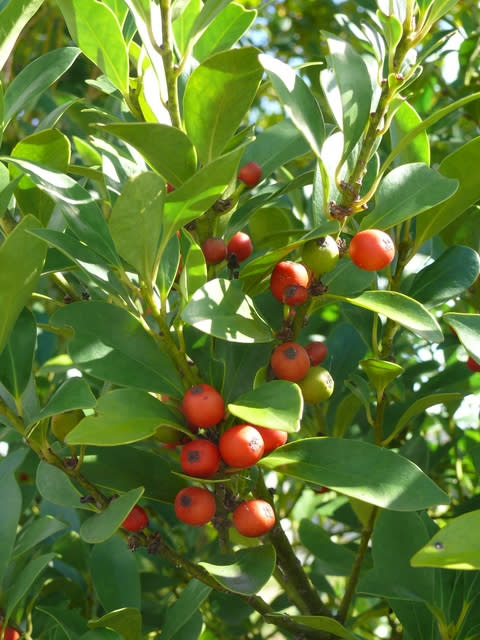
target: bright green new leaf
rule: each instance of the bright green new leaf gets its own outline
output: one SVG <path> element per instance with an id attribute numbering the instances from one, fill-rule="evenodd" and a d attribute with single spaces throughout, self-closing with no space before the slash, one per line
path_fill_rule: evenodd
<path id="1" fill-rule="evenodd" d="M 83 521 L 80 530 L 80 535 L 83 540 L 88 543 L 95 544 L 103 542 L 112 536 L 118 529 L 133 507 L 141 497 L 144 491 L 143 487 L 138 487 L 116 498 L 111 500 L 107 507 L 102 511 L 93 515 L 89 518 Z"/>
<path id="2" fill-rule="evenodd" d="M 163 124 L 138 122 L 136 123 L 119 123 L 103 125 L 101 129 L 115 135 L 132 146 L 139 151 L 150 166 L 163 177 L 165 182 L 171 183 L 175 187 L 179 186 L 194 174 L 197 164 L 195 148 L 187 135 L 177 128 Z"/>
<path id="3" fill-rule="evenodd" d="M 190 45 L 198 41 L 201 36 L 218 15 L 232 0 L 205 0 L 202 9 L 195 19 L 190 32 Z"/>
<path id="4" fill-rule="evenodd" d="M 164 640 L 181 637 L 181 633 L 185 633 L 185 638 L 189 637 L 186 631 L 185 626 L 191 619 L 210 594 L 212 588 L 194 578 L 188 582 L 179 597 L 167 611 L 162 631 L 162 635 L 164 635 Z"/>
<path id="5" fill-rule="evenodd" d="M 440 173 L 421 163 L 411 163 L 394 168 L 381 182 L 375 197 L 375 209 L 363 219 L 359 229 L 375 228 L 385 230 L 397 225 L 450 198 L 458 189 L 458 180 L 447 178 Z"/>
<path id="6" fill-rule="evenodd" d="M 128 607 L 123 608 L 114 610 L 109 612 L 97 619 L 89 620 L 88 625 L 92 628 L 105 628 L 112 629 L 120 633 L 125 640 L 137 640 L 141 637 L 142 619 L 139 609 Z M 122 576 L 121 578 L 123 585 L 126 577 Z"/>
<path id="7" fill-rule="evenodd" d="M 126 608 L 137 610 L 141 608 L 141 592 L 140 575 L 135 555 L 128 547 L 124 539 L 119 535 L 114 535 L 107 540 L 94 546 L 90 558 L 90 567 L 92 580 L 95 591 L 102 606 L 106 612 L 115 612 Z M 121 583 L 122 589 L 118 588 Z"/>
<path id="8" fill-rule="evenodd" d="M 239 49 L 233 49 L 213 55 L 197 67 L 192 73 L 187 83 L 183 100 L 185 125 L 187 133 L 195 146 L 200 163 L 205 164 L 220 156 L 228 142 L 235 133 L 245 116 L 256 94 L 262 75 L 262 69 L 258 61 L 258 50 L 252 47 L 246 47 Z"/>
<path id="9" fill-rule="evenodd" d="M 173 428 L 179 424 L 180 416 L 167 405 L 146 392 L 136 389 L 120 389 L 112 391 L 101 396 L 97 403 L 95 415 L 85 417 L 68 434 L 65 439 L 66 444 L 83 444 L 103 446 L 114 446 L 138 441 L 151 437 L 160 426 L 169 426 Z"/>
<path id="10" fill-rule="evenodd" d="M 91 512 L 91 506 L 80 501 L 82 495 L 62 470 L 41 460 L 37 468 L 36 481 L 37 488 L 41 496 L 46 500 L 60 506 L 87 510 Z"/>
<path id="11" fill-rule="evenodd" d="M 192 242 L 188 250 L 182 271 L 180 275 L 180 289 L 185 300 L 190 299 L 197 290 L 206 284 L 207 280 L 207 268 L 204 255 L 200 246 Z"/>
<path id="12" fill-rule="evenodd" d="M 332 438 L 310 438 L 289 443 L 277 449 L 261 460 L 259 464 L 307 482 L 329 487 L 339 492 L 385 509 L 397 511 L 415 511 L 435 505 L 448 503 L 448 496 L 426 475 L 411 461 L 390 450 L 363 441 Z"/>
<path id="13" fill-rule="evenodd" d="M 228 409 L 232 415 L 252 424 L 274 429 L 284 430 L 291 433 L 300 430 L 300 421 L 303 411 L 303 399 L 298 385 L 284 380 L 274 380 L 261 385 L 239 397 L 232 403 L 228 404 Z"/>
<path id="14" fill-rule="evenodd" d="M 443 317 L 444 321 L 454 329 L 460 341 L 471 356 L 480 363 L 480 314 L 454 313 L 446 313 Z"/>
<path id="15" fill-rule="evenodd" d="M 480 526 L 480 509 L 463 514 L 451 520 L 438 532 L 434 535 L 430 541 L 411 558 L 412 567 L 439 567 L 448 569 L 475 570 L 480 570 L 480 546 L 478 540 L 478 533 Z"/>
<path id="16" fill-rule="evenodd" d="M 41 411 L 38 417 L 40 419 L 52 416 L 58 413 L 80 409 L 94 408 L 96 400 L 87 382 L 82 377 L 74 377 L 72 378 L 67 378 L 49 399 L 46 405 Z"/>
<path id="17" fill-rule="evenodd" d="M 276 556 L 274 547 L 271 545 L 260 545 L 260 546 L 244 549 L 237 551 L 234 556 L 234 562 L 230 564 L 220 565 L 203 562 L 198 563 L 202 566 L 225 588 L 236 593 L 248 595 L 253 595 L 259 592 L 265 585 L 272 575 L 275 567 Z"/>
<path id="18" fill-rule="evenodd" d="M 0 356 L 0 379 L 5 386 L 15 398 L 19 399 L 27 385 L 31 374 L 37 338 L 37 329 L 35 319 L 32 313 L 25 307 L 20 314 L 15 325 L 12 330 L 7 344 Z"/>
<path id="19" fill-rule="evenodd" d="M 260 54 L 259 59 L 269 77 L 275 90 L 286 109 L 287 113 L 295 125 L 306 139 L 316 156 L 320 157 L 322 144 L 325 137 L 325 129 L 323 116 L 317 101 L 307 85 L 299 75 L 288 65 L 268 55 Z"/>
<path id="20" fill-rule="evenodd" d="M 120 25 L 114 12 L 107 6 L 95 0 L 58 0 L 59 7 L 63 14 L 72 38 L 88 58 L 99 67 L 117 89 L 124 95 L 128 92 L 129 63 L 127 50 Z"/>
<path id="21" fill-rule="evenodd" d="M 7 237 L 0 246 L 0 300 L 2 300 L 2 312 L 0 316 L 0 354 L 4 349 L 10 334 L 23 308 L 27 304 L 36 285 L 41 272 L 46 253 L 47 247 L 42 241 L 28 233 L 29 229 L 39 228 L 39 223 L 34 216 L 27 214 Z M 12 270 L 12 265 L 16 266 Z"/>
<path id="22" fill-rule="evenodd" d="M 187 48 L 192 27 L 196 19 L 202 8 L 202 4 L 201 0 L 181 0 L 181 2 L 175 2 L 172 7 L 172 28 L 176 46 L 183 56 Z"/>
<path id="23" fill-rule="evenodd" d="M 6 4 L 0 12 L 0 71 L 2 70 L 6 62 L 11 54 L 17 40 L 26 24 L 27 24 L 43 3 L 43 0 L 10 0 Z"/>
<path id="24" fill-rule="evenodd" d="M 200 62 L 204 61 L 208 57 L 218 52 L 232 48 L 250 26 L 257 14 L 257 10 L 249 10 L 234 2 L 225 7 L 211 22 L 195 45 L 193 52 L 194 57 Z"/>
<path id="25" fill-rule="evenodd" d="M 389 129 L 391 141 L 391 146 L 395 147 L 406 134 L 421 123 L 421 119 L 414 107 L 404 100 L 396 111 Z M 410 143 L 403 151 L 399 153 L 394 164 L 403 164 L 420 162 L 430 166 L 430 145 L 428 135 L 426 131 L 422 131 Z"/>
<path id="26" fill-rule="evenodd" d="M 0 519 L 0 538 L 2 542 L 0 546 L 0 585 L 3 581 L 3 579 L 10 564 L 11 556 L 14 546 L 17 528 L 22 508 L 22 495 L 13 473 L 3 474 L 1 479 L 2 493 L 2 516 Z"/>
<path id="27" fill-rule="evenodd" d="M 182 320 L 207 334 L 226 340 L 234 342 L 269 342 L 274 339 L 273 332 L 268 324 L 257 311 L 251 298 L 243 293 L 241 283 L 237 280 L 230 281 L 218 278 L 208 282 L 202 287 L 196 291 L 182 313 Z"/>

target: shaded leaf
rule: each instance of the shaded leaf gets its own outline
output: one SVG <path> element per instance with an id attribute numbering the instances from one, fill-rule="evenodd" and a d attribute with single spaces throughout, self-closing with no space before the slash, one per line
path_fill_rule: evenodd
<path id="1" fill-rule="evenodd" d="M 4 602 L 6 606 L 5 617 L 7 621 L 20 601 L 25 595 L 38 577 L 55 557 L 55 553 L 48 553 L 34 558 L 28 563 L 16 577 L 14 582 L 6 597 Z"/>
<path id="2" fill-rule="evenodd" d="M 113 536 L 133 507 L 141 497 L 144 491 L 143 487 L 139 487 L 111 500 L 107 507 L 101 512 L 93 515 L 89 518 L 83 521 L 80 530 L 80 536 L 85 542 L 96 544 L 104 541 Z"/>
<path id="3" fill-rule="evenodd" d="M 40 419 L 75 409 L 81 409 L 94 408 L 96 399 L 86 381 L 80 377 L 74 377 L 66 380 L 62 384 L 55 392 L 41 411 L 38 417 Z"/>
<path id="4" fill-rule="evenodd" d="M 454 329 L 459 339 L 469 354 L 476 360 L 480 362 L 480 314 L 454 313 L 447 313 L 442 317 L 448 325 Z"/>
<path id="5" fill-rule="evenodd" d="M 65 473 L 56 467 L 41 460 L 37 468 L 36 479 L 37 488 L 41 496 L 46 500 L 60 506 L 83 509 L 91 512 L 91 506 L 84 504 L 80 501 L 82 494 L 73 484 Z"/>
<path id="6" fill-rule="evenodd" d="M 310 553 L 314 554 L 316 565 L 323 574 L 331 575 L 349 576 L 355 559 L 355 553 L 344 544 L 340 544 L 332 541 L 330 535 L 320 526 L 306 519 L 301 519 L 299 527 L 299 535 L 301 543 Z"/>
<path id="7" fill-rule="evenodd" d="M 89 565 L 95 590 L 103 607 L 107 612 L 127 608 L 137 610 L 141 608 L 141 591 L 140 576 L 134 554 L 129 550 L 125 540 L 116 535 L 94 546 L 91 553 Z M 122 584 L 121 590 L 117 587 Z"/>
<path id="8" fill-rule="evenodd" d="M 2 474 L 1 480 L 2 492 L 2 516 L 0 519 L 0 538 L 2 542 L 0 546 L 0 584 L 1 584 L 9 566 L 12 552 L 14 547 L 16 533 L 22 507 L 22 495 L 13 473 Z"/>
<path id="9" fill-rule="evenodd" d="M 2 382 L 14 397 L 19 398 L 26 387 L 31 375 L 35 349 L 37 338 L 37 329 L 35 319 L 32 313 L 25 307 L 21 312 L 10 334 L 8 342 L 0 356 L 0 378 Z"/>
<path id="10" fill-rule="evenodd" d="M 89 627 L 96 628 L 103 627 L 115 630 L 126 640 L 138 640 L 141 636 L 142 620 L 141 615 L 139 610 L 131 607 L 127 607 L 110 611 L 100 618 L 88 622 Z M 122 584 L 126 578 L 122 575 Z"/>
<path id="11" fill-rule="evenodd" d="M 49 515 L 42 516 L 34 520 L 28 527 L 24 527 L 18 539 L 13 552 L 12 559 L 16 559 L 27 551 L 33 548 L 40 543 L 51 536 L 66 528 L 66 524 Z"/>
<path id="12" fill-rule="evenodd" d="M 176 602 L 170 607 L 167 613 L 162 631 L 162 635 L 164 635 L 164 640 L 168 640 L 177 636 L 177 634 L 182 633 L 187 637 L 185 627 L 197 611 L 201 605 L 207 598 L 212 590 L 212 588 L 193 578 L 187 585 Z"/>

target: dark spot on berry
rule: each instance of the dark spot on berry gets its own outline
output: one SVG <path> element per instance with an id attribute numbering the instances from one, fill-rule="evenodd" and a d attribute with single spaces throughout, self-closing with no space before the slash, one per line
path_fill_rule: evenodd
<path id="1" fill-rule="evenodd" d="M 180 498 L 180 502 L 183 507 L 187 507 L 191 506 L 192 502 L 192 498 L 188 495 L 182 495 Z"/>
<path id="2" fill-rule="evenodd" d="M 197 462 L 199 461 L 201 457 L 199 451 L 197 450 L 191 450 L 193 451 L 189 451 L 188 454 L 187 459 L 188 457 L 188 462 L 191 463 Z"/>

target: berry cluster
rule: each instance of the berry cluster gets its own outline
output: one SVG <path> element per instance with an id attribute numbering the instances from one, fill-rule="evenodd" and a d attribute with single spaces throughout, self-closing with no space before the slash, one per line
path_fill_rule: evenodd
<path id="1" fill-rule="evenodd" d="M 247 259 L 251 254 L 253 250 L 253 246 L 249 235 L 243 232 L 237 232 L 231 238 L 227 244 L 223 238 L 217 237 L 210 237 L 205 240 L 202 245 L 202 250 L 207 264 L 214 265 L 218 264 L 227 259 L 230 262 L 240 263 Z"/>

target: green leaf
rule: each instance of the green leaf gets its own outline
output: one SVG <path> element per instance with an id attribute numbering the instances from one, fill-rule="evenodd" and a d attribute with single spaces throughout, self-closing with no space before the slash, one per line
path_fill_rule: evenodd
<path id="1" fill-rule="evenodd" d="M 172 6 L 172 17 L 173 21 L 172 26 L 176 45 L 180 53 L 184 54 L 188 45 L 190 35 L 194 22 L 201 10 L 202 6 L 201 0 L 182 0 L 179 2 L 175 2 Z"/>
<path id="2" fill-rule="evenodd" d="M 1 71 L 13 51 L 16 42 L 26 24 L 27 24 L 43 3 L 43 0 L 11 0 L 6 3 L 2 3 L 4 6 L 0 13 L 0 23 L 1 27 L 0 36 L 0 69 Z"/>
<path id="3" fill-rule="evenodd" d="M 236 3 L 227 5 L 211 22 L 195 45 L 193 52 L 194 57 L 200 62 L 204 61 L 207 57 L 224 50 L 232 48 L 247 30 L 257 15 L 257 11 L 253 10 L 249 10 Z"/>
<path id="4" fill-rule="evenodd" d="M 265 585 L 271 577 L 275 567 L 276 557 L 275 550 L 272 545 L 262 545 L 240 550 L 234 553 L 234 562 L 226 565 L 218 565 L 205 562 L 198 563 L 205 568 L 221 585 L 232 592 L 247 595 L 253 595 L 259 592 Z"/>
<path id="5" fill-rule="evenodd" d="M 2 516 L 0 519 L 0 538 L 2 542 L 0 546 L 0 584 L 2 584 L 5 575 L 10 564 L 12 553 L 14 546 L 17 528 L 22 508 L 22 495 L 13 473 L 3 474 L 1 479 L 2 493 Z"/>
<path id="6" fill-rule="evenodd" d="M 180 274 L 180 289 L 185 300 L 190 299 L 196 290 L 205 285 L 207 281 L 207 268 L 204 254 L 200 246 L 192 242 L 186 254 L 185 262 Z"/>
<path id="7" fill-rule="evenodd" d="M 182 313 L 182 319 L 189 324 L 203 332 L 216 337 L 234 342 L 270 342 L 275 338 L 270 327 L 257 311 L 251 298 L 243 293 L 240 282 L 236 280 L 230 281 L 218 278 L 208 282 L 202 287 L 196 291 Z"/>
<path id="8" fill-rule="evenodd" d="M 459 339 L 467 351 L 475 360 L 480 361 L 480 314 L 456 313 L 447 313 L 442 317 L 448 325 L 454 329 Z"/>
<path id="9" fill-rule="evenodd" d="M 141 591 L 140 576 L 134 554 L 129 550 L 125 540 L 116 535 L 101 543 L 94 546 L 90 558 L 90 569 L 95 590 L 103 607 L 107 612 L 125 608 L 141 609 Z M 118 589 L 119 585 L 122 585 L 122 589 Z"/>
<path id="10" fill-rule="evenodd" d="M 23 308 L 27 304 L 40 276 L 47 249 L 46 245 L 40 240 L 29 234 L 27 230 L 38 228 L 39 224 L 35 217 L 27 214 L 6 238 L 0 246 L 0 300 L 2 300 L 2 312 L 0 318 L 0 354 L 6 346 L 10 334 Z"/>
<path id="11" fill-rule="evenodd" d="M 165 193 L 165 183 L 160 177 L 153 173 L 142 173 L 131 178 L 123 188 L 113 207 L 109 221 L 111 234 L 119 255 L 132 265 L 145 281 L 154 280 L 158 266 L 156 259 L 162 229 L 163 209 Z"/>
<path id="12" fill-rule="evenodd" d="M 185 626 L 207 598 L 212 590 L 210 587 L 195 579 L 191 579 L 183 591 L 180 596 L 167 611 L 164 624 L 162 630 L 162 634 L 165 640 L 169 640 L 181 632 L 185 633 Z"/>
<path id="13" fill-rule="evenodd" d="M 258 61 L 258 50 L 252 47 L 245 47 L 240 49 L 234 49 L 216 54 L 207 59 L 194 70 L 188 80 L 183 100 L 186 131 L 196 148 L 200 162 L 205 164 L 219 156 L 245 116 L 256 94 L 262 75 L 262 70 Z"/>
<path id="14" fill-rule="evenodd" d="M 316 99 L 305 82 L 295 72 L 290 66 L 268 55 L 260 54 L 259 59 L 268 75 L 274 89 L 286 109 L 287 114 L 305 138 L 316 156 L 320 158 L 322 145 L 325 137 L 325 127 L 322 113 Z"/>
<path id="15" fill-rule="evenodd" d="M 435 318 L 419 303 L 415 300 L 403 294 L 396 292 L 379 290 L 377 291 L 368 291 L 355 298 L 342 298 L 345 302 L 368 309 L 376 313 L 382 314 L 427 340 L 433 342 L 439 342 L 443 341 L 443 334 L 439 325 Z M 328 293 L 325 297 L 337 298 L 337 296 L 333 296 Z"/>
<path id="16" fill-rule="evenodd" d="M 95 514 L 83 522 L 80 528 L 80 536 L 85 542 L 95 544 L 102 542 L 113 536 L 133 507 L 141 497 L 144 491 L 143 487 L 138 487 L 112 500 L 104 510 L 100 513 Z"/>
<path id="17" fill-rule="evenodd" d="M 195 149 L 188 136 L 179 129 L 164 124 L 152 123 L 116 123 L 112 124 L 102 125 L 101 129 L 113 134 L 129 144 L 139 151 L 150 166 L 163 177 L 166 182 L 178 187 L 195 173 L 197 162 Z"/>
<path id="18" fill-rule="evenodd" d="M 442 174 L 420 163 L 411 163 L 394 168 L 381 182 L 375 197 L 375 207 L 372 213 L 368 214 L 362 221 L 360 229 L 376 228 L 385 230 L 397 225 L 450 198 L 458 189 L 458 180 L 445 178 Z"/>
<path id="19" fill-rule="evenodd" d="M 184 480 L 171 472 L 178 469 L 178 465 L 173 463 L 170 458 L 139 449 L 134 446 L 123 445 L 118 447 L 100 448 L 89 448 L 84 463 L 85 472 L 88 478 L 97 485 L 107 489 L 112 492 L 126 492 L 133 486 L 143 486 L 145 490 L 145 497 L 152 500 L 173 503 L 175 496 L 186 484 Z M 118 468 L 122 468 L 122 474 L 118 473 Z"/>
<path id="20" fill-rule="evenodd" d="M 38 577 L 55 557 L 55 553 L 48 553 L 43 555 L 36 557 L 30 561 L 16 577 L 14 583 L 8 592 L 5 599 L 4 604 L 6 604 L 5 619 L 9 619 L 12 613 L 18 604 L 28 591 Z"/>
<path id="21" fill-rule="evenodd" d="M 105 394 L 100 397 L 96 406 L 95 415 L 86 417 L 66 435 L 65 442 L 70 445 L 80 444 L 104 446 L 114 446 L 138 441 L 151 437 L 160 426 L 178 426 L 181 416 L 167 405 L 146 392 L 135 389 L 118 389 Z"/>
<path id="22" fill-rule="evenodd" d="M 142 618 L 139 610 L 134 608 L 122 608 L 110 612 L 97 619 L 88 621 L 89 628 L 108 628 L 117 631 L 126 640 L 138 640 L 141 636 Z M 122 582 L 126 579 L 122 575 Z"/>
<path id="23" fill-rule="evenodd" d="M 412 282 L 408 294 L 418 301 L 427 306 L 435 306 L 455 298 L 465 292 L 476 280 L 480 272 L 480 259 L 478 253 L 469 247 L 456 245 L 447 249 L 433 262 L 418 272 Z"/>
<path id="24" fill-rule="evenodd" d="M 371 108 L 372 98 L 372 86 L 367 66 L 363 59 L 350 44 L 333 35 L 325 33 L 326 39 L 330 54 L 329 58 L 337 91 L 340 93 L 341 109 L 342 113 L 341 119 L 338 123 L 344 135 L 344 146 L 340 166 L 352 151 L 360 139 L 367 124 Z"/>
<path id="25" fill-rule="evenodd" d="M 372 285 L 374 280 L 375 274 L 358 267 L 350 260 L 343 259 L 338 262 L 336 267 L 330 272 L 322 276 L 322 282 L 327 285 L 329 294 L 340 295 L 353 296 L 360 293 Z"/>
<path id="26" fill-rule="evenodd" d="M 120 25 L 116 16 L 109 7 L 95 0 L 59 0 L 58 4 L 63 14 L 69 31 L 72 38 L 90 60 L 99 67 L 112 83 L 123 94 L 127 94 L 129 82 L 129 63 L 127 50 Z"/>
<path id="27" fill-rule="evenodd" d="M 331 438 L 310 438 L 289 443 L 272 452 L 258 463 L 262 466 L 278 471 L 301 480 L 328 487 L 350 496 L 385 509 L 400 511 L 415 511 L 439 504 L 448 504 L 448 496 L 411 461 L 390 450 L 362 441 Z"/>
<path id="28" fill-rule="evenodd" d="M 53 535 L 66 528 L 66 524 L 49 515 L 45 516 L 41 516 L 28 525 L 30 526 L 23 528 L 16 544 L 12 555 L 12 559 L 16 559 L 29 550 L 37 546 L 43 541 Z"/>
<path id="29" fill-rule="evenodd" d="M 95 377 L 118 384 L 171 395 L 175 397 L 183 397 L 183 385 L 179 375 L 172 361 L 153 338 L 146 332 L 135 317 L 126 310 L 104 302 L 91 301 L 74 303 L 62 308 L 52 315 L 51 322 L 54 327 L 71 326 L 76 334 L 69 344 L 69 352 L 75 365 L 81 370 Z"/>
<path id="30" fill-rule="evenodd" d="M 421 123 L 421 119 L 414 108 L 410 103 L 404 101 L 396 111 L 389 130 L 391 141 L 391 146 L 395 147 L 408 132 Z M 399 153 L 394 164 L 403 164 L 420 162 L 429 165 L 430 163 L 430 147 L 428 135 L 425 131 L 421 131 L 410 143 L 403 151 Z"/>
<path id="31" fill-rule="evenodd" d="M 82 509 L 91 511 L 91 506 L 79 502 L 82 495 L 76 488 L 63 471 L 52 465 L 41 460 L 37 468 L 36 479 L 36 484 L 39 492 L 42 497 L 52 503 L 59 506 Z"/>
<path id="32" fill-rule="evenodd" d="M 303 399 L 298 385 L 284 380 L 274 380 L 261 385 L 237 398 L 234 403 L 228 404 L 228 410 L 233 415 L 252 424 L 269 428 L 282 430 L 292 433 L 300 430 L 300 421 L 303 411 Z"/>
<path id="33" fill-rule="evenodd" d="M 74 377 L 66 380 L 61 385 L 49 399 L 46 405 L 41 411 L 38 418 L 41 419 L 60 413 L 77 409 L 81 409 L 94 408 L 96 399 L 86 381 L 80 377 Z"/>
<path id="34" fill-rule="evenodd" d="M 358 640 L 358 636 L 357 636 L 344 627 L 341 623 L 330 617 L 322 616 L 294 615 L 289 617 L 290 619 L 311 629 L 327 632 L 345 640 Z M 269 620 L 273 623 L 277 614 L 269 615 Z"/>
<path id="35" fill-rule="evenodd" d="M 32 313 L 25 307 L 20 314 L 10 334 L 8 342 L 0 356 L 0 379 L 8 390 L 15 398 L 19 399 L 26 387 L 31 375 L 37 338 L 36 325 L 35 319 Z"/>
<path id="36" fill-rule="evenodd" d="M 84 635 L 87 630 L 86 621 L 77 608 L 73 610 L 65 607 L 55 606 L 41 606 L 37 605 L 35 610 L 45 614 L 50 618 L 49 625 L 53 625 L 48 629 L 52 632 L 67 640 L 80 640 Z M 64 595 L 68 597 L 68 593 Z"/>
<path id="37" fill-rule="evenodd" d="M 411 558 L 411 566 L 416 567 L 439 567 L 448 569 L 475 570 L 480 570 L 480 550 L 478 542 L 478 532 L 480 525 L 480 510 L 474 510 L 451 520 L 438 532 L 432 537 L 430 541 Z"/>
<path id="38" fill-rule="evenodd" d="M 191 29 L 190 36 L 191 44 L 197 42 L 201 36 L 216 17 L 232 0 L 205 0 L 202 9 L 195 19 Z"/>
<path id="39" fill-rule="evenodd" d="M 79 49 L 75 47 L 66 47 L 59 49 L 53 50 L 37 58 L 27 65 L 15 78 L 10 84 L 5 92 L 5 108 L 4 121 L 5 127 L 18 112 L 39 97 L 69 69 L 80 53 Z M 25 8 L 25 5 L 40 6 L 38 0 L 31 2 L 10 2 L 10 5 L 21 5 Z M 27 16 L 29 10 L 25 9 Z"/>
<path id="40" fill-rule="evenodd" d="M 315 556 L 315 562 L 320 572 L 326 575 L 333 576 L 349 576 L 355 559 L 355 553 L 344 544 L 340 544 L 332 541 L 330 535 L 319 525 L 314 523 L 307 519 L 301 519 L 299 527 L 299 535 L 301 544 L 311 553 Z"/>

